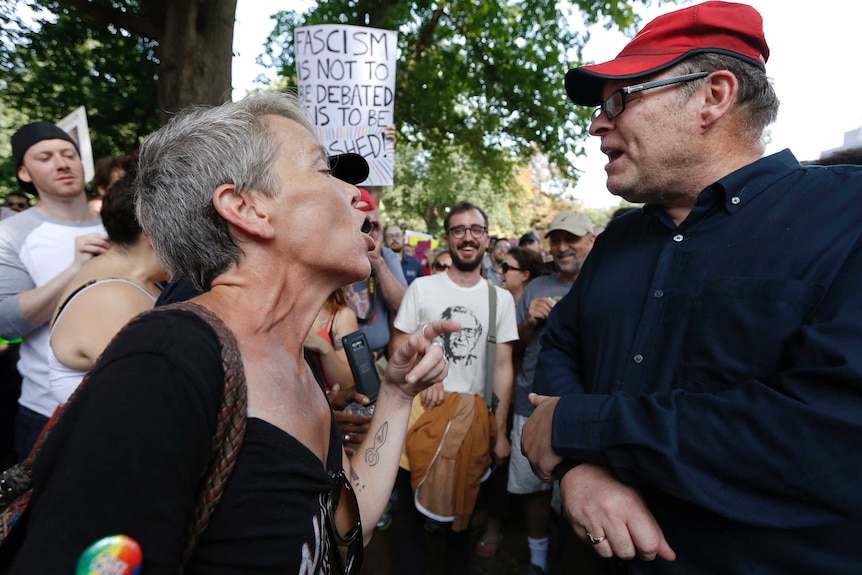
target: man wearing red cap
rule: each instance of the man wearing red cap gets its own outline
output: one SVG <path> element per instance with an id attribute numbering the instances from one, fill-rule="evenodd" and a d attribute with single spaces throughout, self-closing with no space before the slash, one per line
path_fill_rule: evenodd
<path id="1" fill-rule="evenodd" d="M 778 101 L 764 70 L 769 53 L 758 12 L 745 4 L 706 2 L 661 16 L 648 24 L 613 61 L 569 70 L 565 88 L 575 104 L 597 106 L 589 133 L 600 138 L 611 193 L 646 206 L 611 222 L 594 247 L 570 293 L 549 314 L 535 378 L 534 412 L 523 430 L 522 445 L 537 475 L 547 481 L 559 478 L 565 512 L 576 534 L 613 565 L 634 573 L 862 574 L 862 491 L 857 487 L 862 468 L 862 256 L 862 169 L 857 166 L 803 167 L 788 150 L 763 158 L 762 130 L 777 117 Z"/>

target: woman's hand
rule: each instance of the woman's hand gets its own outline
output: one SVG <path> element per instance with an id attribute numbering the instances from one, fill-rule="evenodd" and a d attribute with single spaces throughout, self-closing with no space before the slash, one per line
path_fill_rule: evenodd
<path id="1" fill-rule="evenodd" d="M 448 373 L 448 362 L 444 356 L 442 345 L 436 338 L 445 333 L 451 333 L 459 330 L 461 326 L 456 320 L 437 320 L 422 326 L 408 338 L 395 352 L 390 359 L 383 379 L 404 394 L 405 399 L 411 402 L 415 395 L 427 387 L 444 379 Z"/>

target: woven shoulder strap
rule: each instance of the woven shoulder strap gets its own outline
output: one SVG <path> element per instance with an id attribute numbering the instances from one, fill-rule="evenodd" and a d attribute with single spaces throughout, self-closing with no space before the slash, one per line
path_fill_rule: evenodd
<path id="1" fill-rule="evenodd" d="M 201 486 L 193 517 L 189 523 L 177 573 L 182 573 L 224 492 L 225 487 L 235 466 L 245 433 L 247 417 L 247 389 L 243 366 L 235 337 L 223 321 L 205 307 L 188 302 L 180 302 L 145 312 L 131 321 L 135 321 L 144 315 L 174 309 L 195 313 L 210 325 L 219 337 L 225 381 L 207 468 Z M 32 469 L 46 439 L 65 410 L 60 407 L 45 427 L 27 458 L 0 475 L 0 508 L 4 515 L 4 521 L 0 528 L 0 543 L 4 540 L 11 526 L 26 509 L 32 489 Z M 89 372 L 66 404 L 74 400 L 80 389 L 89 381 Z"/>
<path id="2" fill-rule="evenodd" d="M 178 573 L 182 573 L 194 552 L 196 546 L 223 494 L 227 483 L 235 466 L 245 433 L 247 418 L 247 391 L 245 375 L 236 339 L 225 323 L 207 308 L 190 302 L 182 302 L 156 309 L 179 309 L 194 313 L 209 323 L 219 337 L 221 348 L 221 356 L 225 379 L 224 390 L 218 416 L 216 430 L 212 438 L 210 459 L 192 520 L 188 527 Z"/>

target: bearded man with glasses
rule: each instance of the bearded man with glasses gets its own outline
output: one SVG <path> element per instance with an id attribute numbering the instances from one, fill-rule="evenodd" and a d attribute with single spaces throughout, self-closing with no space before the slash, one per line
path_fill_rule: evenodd
<path id="1" fill-rule="evenodd" d="M 413 424 L 407 443 L 407 455 L 402 459 L 396 480 L 398 503 L 395 510 L 395 536 L 393 573 L 420 573 L 424 554 L 424 518 L 412 503 L 421 483 L 425 493 L 436 492 L 431 480 L 436 468 L 421 456 L 443 449 L 465 464 L 455 468 L 451 482 L 455 485 L 451 498 L 441 496 L 440 500 L 458 501 L 450 514 L 426 507 L 423 512 L 430 517 L 445 522 L 446 573 L 467 575 L 471 556 L 469 522 L 478 493 L 480 481 L 495 459 L 500 464 L 509 457 L 510 448 L 506 433 L 506 424 L 513 384 L 512 342 L 518 338 L 513 298 L 508 291 L 488 283 L 481 275 L 482 258 L 489 241 L 487 216 L 481 208 L 468 202 L 461 202 L 451 207 L 444 221 L 445 238 L 453 264 L 444 272 L 418 278 L 408 287 L 394 323 L 396 345 L 405 341 L 409 334 L 424 325 L 440 319 L 459 321 L 460 330 L 439 338 L 445 356 L 449 362 L 449 376 L 427 389 L 414 404 Z M 427 431 L 440 421 L 453 423 L 453 429 L 441 438 Z M 454 411 L 457 405 L 458 421 L 466 421 L 473 439 L 466 434 L 456 435 L 457 423 L 446 414 Z M 498 405 L 487 406 L 485 402 L 488 369 L 492 371 L 492 388 Z M 489 360 L 489 335 L 496 331 L 493 365 Z M 496 312 L 491 315 L 489 290 L 495 290 Z M 493 421 L 489 416 L 488 407 L 495 407 Z M 464 441 L 446 442 L 460 436 Z"/>
<path id="2" fill-rule="evenodd" d="M 589 127 L 607 157 L 607 185 L 612 194 L 646 206 L 611 221 L 596 242 L 570 292 L 550 311 L 534 380 L 533 413 L 523 429 L 522 446 L 536 474 L 545 481 L 560 480 L 564 512 L 578 536 L 613 568 L 632 574 L 862 573 L 862 495 L 857 484 L 862 472 L 862 336 L 862 168 L 857 166 L 803 167 L 788 149 L 763 158 L 763 129 L 777 118 L 778 100 L 765 70 L 769 53 L 759 13 L 745 4 L 709 1 L 665 14 L 648 23 L 612 61 L 570 69 L 566 77 L 566 92 L 577 105 L 599 107 Z"/>

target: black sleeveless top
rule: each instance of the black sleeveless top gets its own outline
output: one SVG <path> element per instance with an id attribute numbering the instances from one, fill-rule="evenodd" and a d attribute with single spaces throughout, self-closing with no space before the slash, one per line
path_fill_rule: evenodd
<path id="1" fill-rule="evenodd" d="M 186 524 L 193 509 L 214 429 L 223 380 L 218 338 L 207 323 L 191 313 L 174 309 L 145 317 L 126 328 L 108 348 L 85 387 L 69 407 L 45 445 L 35 477 L 35 489 L 11 573 L 71 573 L 83 549 L 108 535 L 125 534 L 139 542 L 144 556 L 142 574 L 173 573 L 180 554 Z M 187 567 L 188 574 L 254 574 L 330 573 L 323 501 L 334 485 L 333 476 L 342 469 L 342 450 L 334 420 L 330 419 L 330 441 L 325 469 L 316 455 L 292 436 L 265 421 L 250 416 L 243 446 L 222 498 Z"/>

